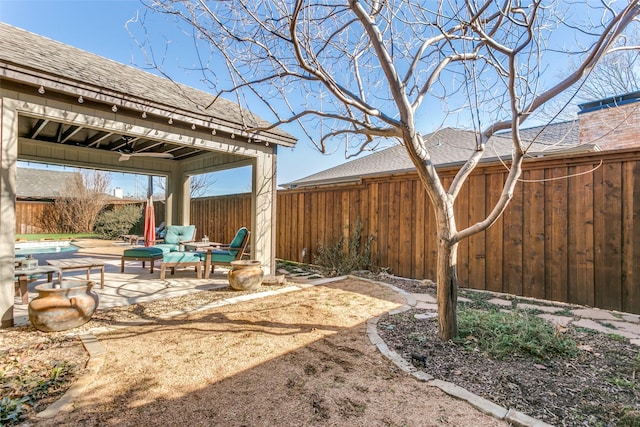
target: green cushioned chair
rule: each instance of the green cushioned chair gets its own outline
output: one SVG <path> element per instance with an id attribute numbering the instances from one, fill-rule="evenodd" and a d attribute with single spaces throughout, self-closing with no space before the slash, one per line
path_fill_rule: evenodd
<path id="1" fill-rule="evenodd" d="M 195 240 L 196 229 L 195 225 L 180 226 L 174 225 L 168 225 L 165 229 L 165 234 L 162 243 L 155 244 L 151 247 L 162 249 L 164 254 L 171 252 L 181 251 L 183 243 L 191 242 Z"/>
<path id="2" fill-rule="evenodd" d="M 198 279 L 202 278 L 200 253 L 194 252 L 187 252 L 176 251 L 163 254 L 163 260 L 161 264 L 160 277 L 161 281 L 165 279 L 166 269 L 170 267 L 172 276 L 175 272 L 175 267 L 188 267 L 193 266 L 195 268 Z"/>
<path id="3" fill-rule="evenodd" d="M 121 259 L 121 273 L 123 273 L 126 260 L 142 261 L 142 267 L 145 268 L 146 261 L 150 261 L 150 273 L 153 273 L 155 260 L 162 259 L 163 255 L 163 251 L 161 248 L 149 247 L 138 247 L 124 250 Z"/>
<path id="4" fill-rule="evenodd" d="M 211 271 L 212 273 L 216 265 L 230 265 L 231 261 L 240 260 L 245 253 L 249 241 L 250 233 L 246 227 L 241 227 L 237 232 L 233 240 L 227 245 L 223 245 L 218 248 L 211 251 L 209 260 L 207 260 L 208 253 L 202 252 L 201 255 L 201 259 L 205 261 L 209 261 L 208 263 L 211 267 Z"/>

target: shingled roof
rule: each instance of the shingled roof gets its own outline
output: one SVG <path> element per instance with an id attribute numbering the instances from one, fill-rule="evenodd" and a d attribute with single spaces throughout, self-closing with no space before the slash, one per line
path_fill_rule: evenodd
<path id="1" fill-rule="evenodd" d="M 242 109 L 235 103 L 219 97 L 211 105 L 215 95 L 189 87 L 150 73 L 82 50 L 4 23 L 0 23 L 0 70 L 3 78 L 24 81 L 25 75 L 31 75 L 32 83 L 39 85 L 44 81 L 47 90 L 55 90 L 59 88 L 75 87 L 80 94 L 83 90 L 89 92 L 97 99 L 116 98 L 125 103 L 129 102 L 150 107 L 156 106 L 159 110 L 172 112 L 199 119 L 222 130 L 240 133 L 248 127 L 267 124 L 267 122 L 247 110 Z M 262 132 L 260 136 L 273 138 L 272 142 L 291 146 L 295 144 L 296 138 L 278 128 Z"/>
<path id="2" fill-rule="evenodd" d="M 416 170 L 403 146 L 398 145 L 387 148 L 306 177 L 281 185 L 286 188 L 296 188 L 356 182 L 365 177 L 404 173 Z M 461 165 L 468 159 L 475 149 L 476 132 L 451 128 L 444 128 L 426 136 L 427 146 L 435 165 L 439 167 Z M 522 138 L 531 143 L 528 156 L 535 157 L 558 153 L 578 146 L 578 120 L 520 130 Z M 510 156 L 512 145 L 510 132 L 503 132 L 492 137 L 487 145 L 483 161 L 489 161 Z M 594 150 L 593 146 L 584 146 L 584 150 Z"/>
<path id="3" fill-rule="evenodd" d="M 72 179 L 78 172 L 57 171 L 47 169 L 17 168 L 17 198 L 22 199 L 55 199 L 65 194 L 65 190 L 68 180 Z"/>

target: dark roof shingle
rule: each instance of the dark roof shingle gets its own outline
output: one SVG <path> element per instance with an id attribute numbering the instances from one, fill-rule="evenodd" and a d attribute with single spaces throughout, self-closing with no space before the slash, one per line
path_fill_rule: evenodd
<path id="1" fill-rule="evenodd" d="M 17 197 L 24 199 L 53 199 L 65 195 L 65 191 L 67 183 L 77 172 L 56 171 L 45 169 L 20 168 L 17 168 L 16 186 L 17 188 Z"/>
<path id="2" fill-rule="evenodd" d="M 284 188 L 293 188 L 355 182 L 367 176 L 385 175 L 413 171 L 415 168 L 403 146 L 397 145 L 373 153 L 303 178 L 284 184 Z M 472 131 L 450 128 L 444 128 L 426 136 L 427 146 L 433 163 L 438 166 L 444 166 L 462 164 L 468 159 L 475 149 L 476 143 L 476 133 Z M 530 143 L 529 155 L 535 157 L 543 153 L 574 147 L 578 144 L 578 121 L 570 121 L 561 123 L 530 128 L 521 130 L 522 138 Z M 503 132 L 492 137 L 489 141 L 485 150 L 483 161 L 487 161 L 501 157 L 505 157 L 511 154 L 512 145 L 510 132 Z"/>

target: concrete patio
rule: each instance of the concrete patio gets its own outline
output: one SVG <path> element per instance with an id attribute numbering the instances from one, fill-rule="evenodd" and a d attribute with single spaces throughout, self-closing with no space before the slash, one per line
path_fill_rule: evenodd
<path id="1" fill-rule="evenodd" d="M 93 290 L 97 292 L 100 298 L 98 310 L 184 295 L 205 290 L 219 288 L 228 286 L 226 271 L 222 268 L 216 268 L 216 272 L 208 279 L 197 279 L 193 268 L 183 269 L 176 269 L 175 275 L 167 275 L 166 280 L 160 280 L 160 261 L 156 261 L 156 267 L 153 273 L 149 273 L 149 266 L 147 262 L 146 268 L 142 268 L 142 263 L 138 261 L 127 261 L 124 273 L 120 273 L 120 255 L 124 249 L 132 247 L 123 243 L 97 240 L 87 240 L 73 243 L 81 248 L 76 252 L 65 252 L 33 255 L 41 265 L 46 265 L 46 261 L 54 259 L 94 258 L 105 263 L 104 289 L 100 289 L 100 272 L 96 269 L 92 270 L 90 277 L 95 283 Z M 16 326 L 23 325 L 29 323 L 26 303 L 21 305 L 19 297 L 15 297 L 14 314 L 14 322 Z M 47 276 L 43 275 L 37 280 L 29 284 L 29 301 L 37 296 L 35 286 L 47 282 Z M 63 272 L 63 279 L 86 279 L 86 271 L 82 270 Z"/>

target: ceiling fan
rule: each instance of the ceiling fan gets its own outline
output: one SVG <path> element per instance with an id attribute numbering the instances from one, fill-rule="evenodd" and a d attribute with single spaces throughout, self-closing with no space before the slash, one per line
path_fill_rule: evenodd
<path id="1" fill-rule="evenodd" d="M 175 157 L 171 153 L 159 152 L 135 152 L 131 141 L 135 138 L 126 135 L 121 137 L 124 142 L 124 147 L 118 150 L 120 156 L 118 160 L 121 161 L 126 161 L 133 157 L 147 157 L 158 158 L 171 159 Z"/>

